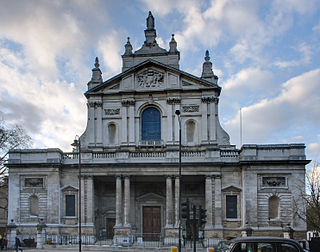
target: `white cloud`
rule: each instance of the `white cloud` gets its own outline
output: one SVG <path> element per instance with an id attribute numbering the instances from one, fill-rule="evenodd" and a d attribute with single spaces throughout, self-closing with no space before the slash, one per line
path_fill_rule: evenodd
<path id="1" fill-rule="evenodd" d="M 99 27 L 102 23 L 107 28 L 109 24 L 108 15 L 106 15 L 107 8 L 104 9 L 105 3 L 100 1 L 91 0 L 89 5 L 87 1 L 37 1 L 33 0 L 25 1 L 19 1 L 14 0 L 2 2 L 4 7 L 0 9 L 0 20 L 1 24 L 0 39 L 4 38 L 11 42 L 19 44 L 29 66 L 32 72 L 45 80 L 49 80 L 68 77 L 77 80 L 84 81 L 84 67 L 83 62 L 88 58 L 85 52 L 88 46 L 94 45 L 101 35 L 95 20 L 99 20 Z M 62 73 L 58 64 L 62 62 L 66 64 Z M 91 22 L 85 22 L 88 16 Z M 11 14 L 14 13 L 14 18 Z M 88 59 L 93 61 L 95 59 Z"/>
<path id="2" fill-rule="evenodd" d="M 249 106 L 256 103 L 262 99 L 268 97 L 274 93 L 277 87 L 275 82 L 273 73 L 256 67 L 249 67 L 251 68 L 242 69 L 237 73 L 231 76 L 226 80 L 220 83 L 222 86 L 221 102 L 221 106 L 223 113 L 227 114 L 226 111 L 233 109 L 239 110 L 239 108 L 245 106 Z"/>
<path id="3" fill-rule="evenodd" d="M 121 71 L 122 62 L 121 60 L 121 56 L 124 52 L 123 42 L 122 37 L 126 37 L 117 31 L 113 30 L 114 31 L 111 31 L 100 39 L 98 43 L 98 50 L 100 54 L 101 54 L 103 59 L 103 64 L 108 68 L 105 72 L 106 78 L 109 78 L 116 74 L 120 73 Z"/>
<path id="4" fill-rule="evenodd" d="M 69 144 L 74 136 L 83 132 L 85 125 L 85 100 L 80 90 L 76 88 L 74 84 L 65 82 L 53 81 L 44 81 L 34 76 L 27 71 L 21 74 L 17 66 L 25 65 L 25 59 L 18 54 L 11 54 L 3 48 L 0 52 L 0 87 L 1 85 L 0 100 L 1 114 L 8 123 L 16 123 L 20 124 L 24 127 L 34 140 L 36 147 L 59 147 L 65 149 L 70 149 Z M 6 65 L 5 62 L 15 62 L 15 66 Z"/>
<path id="5" fill-rule="evenodd" d="M 298 45 L 298 46 L 293 48 L 294 50 L 299 52 L 300 54 L 300 59 L 293 60 L 287 61 L 283 61 L 279 60 L 274 63 L 277 66 L 281 68 L 295 67 L 303 65 L 307 65 L 311 63 L 312 60 L 313 50 L 312 46 L 307 44 L 306 42 L 303 42 Z"/>
<path id="6" fill-rule="evenodd" d="M 318 162 L 320 162 L 320 138 L 318 135 L 318 142 L 314 142 L 307 145 L 307 150 L 306 150 L 308 158 L 314 160 Z"/>
<path id="7" fill-rule="evenodd" d="M 279 142 L 279 136 L 283 139 L 288 135 L 290 135 L 290 130 L 294 131 L 296 129 L 294 128 L 305 127 L 305 131 L 310 124 L 317 128 L 320 128 L 320 119 L 318 115 L 320 114 L 320 107 L 315 105 L 320 103 L 320 86 L 318 85 L 320 81 L 320 69 L 316 69 L 293 78 L 283 84 L 281 93 L 276 97 L 262 100 L 255 104 L 242 108 L 243 116 L 243 125 L 245 140 L 247 142 L 256 142 L 260 143 L 268 140 L 274 139 L 274 141 Z M 239 113 L 236 113 L 231 120 L 225 124 L 230 133 L 236 136 L 238 135 L 239 123 Z"/>

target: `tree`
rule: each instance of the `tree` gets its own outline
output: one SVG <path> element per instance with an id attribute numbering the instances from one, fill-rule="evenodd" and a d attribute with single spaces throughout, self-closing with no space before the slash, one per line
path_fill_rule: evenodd
<path id="1" fill-rule="evenodd" d="M 311 230 L 320 232 L 320 167 L 318 163 L 315 163 L 315 164 L 312 170 L 308 176 L 307 174 L 307 192 L 311 192 L 307 195 L 306 200 L 306 218 L 308 230 Z"/>
<path id="2" fill-rule="evenodd" d="M 18 125 L 16 125 L 10 128 L 2 119 L 0 122 L 0 177 L 4 177 L 2 176 L 6 174 L 7 169 L 5 165 L 6 162 L 8 157 L 9 150 L 17 148 L 26 148 L 30 146 L 32 142 L 31 137 L 27 135 L 22 127 Z"/>
<path id="3" fill-rule="evenodd" d="M 315 231 L 320 232 L 320 167 L 318 162 L 314 162 L 314 164 L 311 170 L 307 172 L 305 180 L 306 182 L 306 188 L 300 188 L 296 190 L 300 192 L 299 199 L 293 201 L 295 211 L 294 212 L 300 219 L 307 223 L 307 231 Z"/>

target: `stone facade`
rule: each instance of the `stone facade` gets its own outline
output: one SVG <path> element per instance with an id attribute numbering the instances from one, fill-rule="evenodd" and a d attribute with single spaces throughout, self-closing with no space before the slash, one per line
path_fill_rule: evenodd
<path id="1" fill-rule="evenodd" d="M 179 187 L 182 203 L 188 199 L 193 205 L 201 206 L 207 210 L 207 222 L 204 228 L 204 238 L 213 241 L 228 237 L 240 236 L 245 227 L 250 226 L 254 234 L 281 235 L 283 226 L 289 224 L 295 231 L 296 238 L 305 236 L 306 224 L 298 218 L 296 211 L 304 211 L 304 205 L 299 196 L 299 189 L 304 187 L 305 167 L 307 163 L 304 144 L 244 145 L 239 149 L 230 144 L 229 137 L 219 123 L 218 107 L 221 88 L 217 84 L 218 78 L 213 72 L 208 51 L 205 55 L 205 60 L 201 77 L 196 77 L 179 69 L 180 53 L 173 35 L 168 50 L 158 47 L 153 18 L 151 12 L 147 19 L 146 40 L 140 49 L 133 53 L 129 38 L 123 56 L 123 72 L 104 82 L 97 57 L 86 94 L 88 113 L 87 128 L 80 138 L 81 148 L 81 209 L 82 233 L 92 239 L 111 239 L 116 243 L 134 242 L 140 237 L 144 240 L 164 239 L 169 242 L 177 242 L 179 222 Z M 52 235 L 77 235 L 79 191 L 78 174 L 79 150 L 69 153 L 56 149 L 11 150 L 8 165 L 10 171 L 8 224 L 13 222 L 19 235 L 34 236 L 40 218 L 46 225 L 46 233 Z M 178 176 L 179 160 L 179 130 L 181 126 L 181 158 L 182 176 L 180 181 Z M 174 113 L 180 111 L 179 117 Z"/>

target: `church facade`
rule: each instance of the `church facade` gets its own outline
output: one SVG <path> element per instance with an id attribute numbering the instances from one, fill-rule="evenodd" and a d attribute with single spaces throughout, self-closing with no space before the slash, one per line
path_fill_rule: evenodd
<path id="1" fill-rule="evenodd" d="M 86 130 L 80 137 L 81 172 L 81 186 L 78 182 L 79 148 L 70 153 L 55 149 L 11 150 L 9 158 L 9 194 L 8 223 L 22 237 L 34 237 L 40 220 L 44 223 L 47 236 L 78 235 L 79 191 L 81 187 L 81 214 L 82 234 L 92 240 L 109 239 L 116 243 L 121 243 L 151 240 L 162 240 L 166 243 L 177 242 L 179 222 L 179 198 L 206 209 L 206 224 L 202 227 L 205 240 L 215 242 L 222 238 L 239 236 L 250 229 L 253 235 L 283 236 L 283 227 L 290 226 L 294 231 L 294 237 L 299 240 L 306 237 L 306 224 L 297 214 L 305 211 L 304 203 L 300 197 L 304 183 L 306 159 L 304 144 L 244 145 L 239 149 L 230 144 L 229 136 L 219 123 L 218 105 L 221 88 L 218 84 L 218 78 L 213 72 L 209 52 L 205 53 L 202 74 L 200 78 L 179 69 L 180 53 L 173 35 L 169 44 L 169 51 L 157 45 L 154 19 L 150 11 L 146 24 L 145 41 L 141 48 L 134 51 L 128 38 L 122 58 L 122 72 L 106 81 L 102 81 L 102 75 L 97 57 L 86 92 L 88 115 Z M 181 181 L 179 177 L 179 152 L 181 156 Z M 179 132 L 181 132 L 181 154 L 179 150 Z M 182 222 L 183 229 L 189 229 Z"/>

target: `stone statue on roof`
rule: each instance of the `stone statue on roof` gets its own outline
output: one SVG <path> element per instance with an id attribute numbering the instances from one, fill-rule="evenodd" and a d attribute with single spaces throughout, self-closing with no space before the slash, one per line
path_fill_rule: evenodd
<path id="1" fill-rule="evenodd" d="M 147 29 L 149 30 L 154 29 L 154 18 L 150 10 L 149 13 L 149 14 L 146 20 Z"/>

